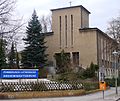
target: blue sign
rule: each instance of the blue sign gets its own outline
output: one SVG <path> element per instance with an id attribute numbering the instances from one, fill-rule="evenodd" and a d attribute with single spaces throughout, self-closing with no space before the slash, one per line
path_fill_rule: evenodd
<path id="1" fill-rule="evenodd" d="M 5 79 L 33 79 L 38 78 L 38 69 L 2 69 L 0 75 L 2 76 L 0 78 Z"/>

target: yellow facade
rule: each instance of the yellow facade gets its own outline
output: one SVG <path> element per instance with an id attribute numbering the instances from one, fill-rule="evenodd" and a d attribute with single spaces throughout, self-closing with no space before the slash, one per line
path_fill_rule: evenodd
<path id="1" fill-rule="evenodd" d="M 89 16 L 90 12 L 87 9 L 80 5 L 81 6 L 68 7 L 64 8 L 52 9 L 52 28 L 53 34 L 50 35 L 45 38 L 47 39 L 45 39 L 47 43 L 46 42 L 47 47 L 48 45 L 47 54 L 49 54 L 48 59 L 49 61 L 53 61 L 55 64 L 54 54 L 56 53 L 60 53 L 63 49 L 66 53 L 70 53 L 71 59 L 73 62 L 76 55 L 77 58 L 79 62 L 78 65 L 78 66 L 82 66 L 84 68 L 88 67 L 92 61 L 94 64 L 98 64 L 100 66 L 104 65 L 109 67 L 111 66 L 112 58 L 111 53 L 112 55 L 112 50 L 115 48 L 108 48 L 110 47 L 114 44 L 112 43 L 116 44 L 113 40 L 104 33 L 97 28 L 89 28 Z"/>

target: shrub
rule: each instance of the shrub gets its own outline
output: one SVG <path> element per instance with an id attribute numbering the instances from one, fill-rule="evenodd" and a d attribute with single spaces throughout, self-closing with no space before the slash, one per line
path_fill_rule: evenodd
<path id="1" fill-rule="evenodd" d="M 115 78 L 111 78 L 113 79 L 105 79 L 105 80 L 108 86 L 109 85 L 111 87 L 115 87 Z M 117 80 L 118 86 L 120 86 L 120 82 L 119 84 L 120 80 L 120 76 Z"/>
<path id="2" fill-rule="evenodd" d="M 48 73 L 48 70 L 45 68 L 41 67 L 40 69 L 39 67 L 39 78 L 46 78 Z"/>
<path id="3" fill-rule="evenodd" d="M 111 87 L 115 87 L 115 79 L 113 78 L 111 79 L 105 79 L 105 81 L 107 84 L 108 85 Z"/>
<path id="4" fill-rule="evenodd" d="M 71 81 L 79 79 L 77 78 L 77 74 L 71 71 L 72 72 L 69 72 L 58 74 L 58 77 L 55 79 L 58 81 Z"/>
<path id="5" fill-rule="evenodd" d="M 90 90 L 94 90 L 99 88 L 99 83 L 97 82 L 83 82 L 83 86 L 85 90 L 89 91 Z"/>
<path id="6" fill-rule="evenodd" d="M 99 68 L 98 65 L 96 65 L 91 62 L 90 67 L 85 70 L 82 74 L 83 79 L 96 77 L 95 72 L 96 70 L 97 72 Z"/>
<path id="7" fill-rule="evenodd" d="M 54 56 L 54 57 L 56 61 L 56 71 L 58 74 L 67 72 L 67 70 L 68 72 L 71 66 L 70 61 L 70 54 L 68 54 L 63 50 L 62 49 L 61 53 L 56 53 Z"/>
<path id="8" fill-rule="evenodd" d="M 33 91 L 47 91 L 48 89 L 45 84 L 44 82 L 35 82 L 31 88 Z"/>

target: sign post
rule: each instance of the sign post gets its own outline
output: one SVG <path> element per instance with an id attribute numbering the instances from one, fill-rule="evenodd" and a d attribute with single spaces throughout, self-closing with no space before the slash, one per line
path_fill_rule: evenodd
<path id="1" fill-rule="evenodd" d="M 105 73 L 105 67 L 103 66 L 99 68 L 99 81 L 104 81 Z"/>
<path id="2" fill-rule="evenodd" d="M 103 100 L 104 98 L 104 92 L 106 89 L 106 82 L 104 81 L 105 75 L 105 70 L 104 66 L 103 66 L 99 68 L 99 83 L 100 89 L 103 93 Z"/>
<path id="3" fill-rule="evenodd" d="M 38 69 L 2 69 L 0 72 L 1 76 L 0 79 L 37 79 L 38 77 Z"/>

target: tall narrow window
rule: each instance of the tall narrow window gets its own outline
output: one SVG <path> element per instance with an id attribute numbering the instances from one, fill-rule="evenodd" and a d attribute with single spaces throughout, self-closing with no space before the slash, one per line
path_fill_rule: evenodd
<path id="1" fill-rule="evenodd" d="M 60 36 L 59 35 L 60 39 L 60 49 L 61 47 L 61 16 L 59 16 L 59 30 L 60 28 L 59 32 Z"/>
<path id="2" fill-rule="evenodd" d="M 67 48 L 67 16 L 65 16 L 65 44 Z"/>
<path id="3" fill-rule="evenodd" d="M 73 15 L 71 15 L 71 46 L 73 46 Z"/>

